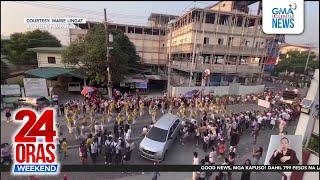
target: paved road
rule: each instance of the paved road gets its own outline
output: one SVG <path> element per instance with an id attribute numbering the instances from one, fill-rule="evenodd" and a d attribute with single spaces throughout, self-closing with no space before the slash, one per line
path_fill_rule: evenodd
<path id="1" fill-rule="evenodd" d="M 198 152 L 200 158 L 204 158 L 206 153 L 200 148 L 195 146 L 191 139 L 183 146 L 176 141 L 168 153 L 166 160 L 162 164 L 191 164 L 192 160 L 192 155 L 194 151 Z M 69 178 L 82 180 L 91 179 L 94 174 L 95 179 L 115 179 L 119 178 L 122 180 L 130 179 L 134 180 L 137 179 L 142 180 L 147 179 L 151 179 L 152 175 L 150 172 L 143 175 L 140 173 L 115 173 L 68 173 Z M 238 152 L 236 159 L 236 164 L 242 164 L 247 158 L 251 158 L 252 142 L 252 137 L 249 136 L 249 131 L 241 136 Z M 265 149 L 260 163 L 263 163 L 269 142 L 270 136 L 273 134 L 278 134 L 278 129 L 271 130 L 262 130 L 257 142 L 257 146 L 261 146 Z M 5 121 L 1 121 L 1 142 L 10 142 L 11 135 L 17 127 L 14 123 L 6 123 Z M 178 173 L 162 172 L 159 180 L 166 179 L 187 180 L 191 179 L 191 173 Z M 138 145 L 141 140 L 138 137 L 144 124 L 149 124 L 150 120 L 146 116 L 138 121 L 136 125 L 134 125 L 132 137 L 136 138 L 135 143 Z M 62 164 L 80 164 L 77 148 L 71 148 L 68 153 L 69 155 L 66 160 L 62 160 Z M 252 179 L 267 180 L 279 179 L 280 177 L 278 173 L 258 173 L 256 174 L 252 174 Z M 153 164 L 150 161 L 142 158 L 137 155 L 137 148 L 133 150 L 131 161 L 127 164 Z M 248 109 L 260 109 L 260 107 L 253 105 L 234 105 L 226 107 L 234 112 L 247 110 Z M 27 179 L 25 178 L 18 178 L 10 176 L 8 173 L 5 174 L 1 173 L 1 179 Z M 296 122 L 291 124 L 290 124 L 287 130 L 289 134 L 293 134 L 295 130 Z M 99 164 L 103 164 L 103 157 L 99 155 L 97 163 Z M 57 177 L 40 178 L 43 179 L 62 179 L 62 175 Z M 235 173 L 232 179 L 239 179 L 241 174 Z M 70 140 L 69 145 L 76 145 L 79 144 L 75 141 Z M 223 162 L 221 158 L 218 162 L 219 163 Z M 88 164 L 91 164 L 90 158 Z M 3 112 L 2 114 L 2 120 L 3 118 Z"/>

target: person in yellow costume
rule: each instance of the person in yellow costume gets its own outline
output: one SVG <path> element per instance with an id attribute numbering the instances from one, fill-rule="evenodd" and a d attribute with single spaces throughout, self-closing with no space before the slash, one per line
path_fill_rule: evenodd
<path id="1" fill-rule="evenodd" d="M 133 124 L 137 123 L 136 122 L 136 118 L 138 117 L 138 110 L 139 112 L 138 108 L 135 108 L 132 113 L 133 117 Z"/>
<path id="2" fill-rule="evenodd" d="M 119 124 L 121 124 L 119 123 L 124 121 L 124 119 L 122 113 L 121 112 L 117 115 L 116 120 L 118 123 Z"/>
<path id="3" fill-rule="evenodd" d="M 187 109 L 187 112 L 189 112 L 189 119 L 194 118 L 194 114 L 192 104 L 190 103 Z"/>
<path id="4" fill-rule="evenodd" d="M 140 116 L 143 116 L 144 112 L 144 104 L 142 100 L 141 102 L 140 100 L 139 105 Z"/>
<path id="5" fill-rule="evenodd" d="M 198 111 L 194 106 L 193 108 L 194 118 L 197 118 L 198 116 Z"/>
<path id="6" fill-rule="evenodd" d="M 127 117 L 127 120 L 128 124 L 132 124 L 133 120 L 133 113 L 129 113 Z"/>
<path id="7" fill-rule="evenodd" d="M 68 113 L 66 120 L 67 120 L 67 126 L 70 134 L 72 134 L 72 129 L 73 119 L 69 111 L 69 115 Z"/>
<path id="8" fill-rule="evenodd" d="M 155 105 L 151 110 L 151 114 L 153 123 L 156 123 L 157 107 Z"/>
<path id="9" fill-rule="evenodd" d="M 216 127 L 214 126 L 212 126 L 211 129 L 210 129 L 213 135 L 216 136 Z"/>
<path id="10" fill-rule="evenodd" d="M 129 114 L 129 103 L 125 101 L 124 104 L 124 108 L 127 118 Z"/>
<path id="11" fill-rule="evenodd" d="M 171 101 L 169 104 L 169 108 L 168 113 L 172 114 L 173 110 L 173 103 Z"/>
<path id="12" fill-rule="evenodd" d="M 108 113 L 107 116 L 107 121 L 108 123 L 111 122 L 112 118 L 112 114 L 110 113 Z"/>
<path id="13" fill-rule="evenodd" d="M 184 112 L 183 107 L 183 105 L 181 104 L 178 109 L 177 112 L 177 116 L 182 118 L 183 116 L 183 110 Z"/>
<path id="14" fill-rule="evenodd" d="M 106 121 L 108 117 L 108 114 L 102 114 L 102 118 L 101 119 L 103 124 L 105 124 Z"/>
<path id="15" fill-rule="evenodd" d="M 152 115 L 153 106 L 151 104 L 149 107 L 149 115 Z"/>
<path id="16" fill-rule="evenodd" d="M 207 113 L 208 115 L 209 109 L 207 101 L 204 105 L 203 109 L 204 113 Z"/>
<path id="17" fill-rule="evenodd" d="M 112 101 L 109 106 L 108 113 L 108 114 L 112 115 L 113 111 L 114 111 L 115 105 L 114 101 Z"/>
<path id="18" fill-rule="evenodd" d="M 213 102 L 211 101 L 209 105 L 209 110 L 212 114 L 214 112 L 215 108 L 215 106 Z"/>
<path id="19" fill-rule="evenodd" d="M 181 116 L 182 118 L 186 118 L 185 111 L 186 113 L 186 109 L 183 102 L 181 105 L 182 106 L 181 111 Z"/>

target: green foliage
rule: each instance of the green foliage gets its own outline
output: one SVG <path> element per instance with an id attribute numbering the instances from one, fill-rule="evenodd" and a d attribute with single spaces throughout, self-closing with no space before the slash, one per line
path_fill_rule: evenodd
<path id="1" fill-rule="evenodd" d="M 308 148 L 309 148 L 314 151 L 318 153 L 319 153 L 319 137 L 318 137 L 314 135 L 312 135 L 309 142 Z"/>
<path id="2" fill-rule="evenodd" d="M 82 65 L 81 68 L 85 69 L 86 72 L 89 77 L 89 84 L 94 85 L 106 85 L 107 73 L 107 69 L 108 65 L 106 60 L 106 56 L 105 31 L 103 24 L 98 24 L 89 30 L 83 41 L 76 42 L 71 44 L 62 54 L 62 60 L 66 63 Z M 112 81 L 116 83 L 121 82 L 124 78 L 126 76 L 134 73 L 138 73 L 140 65 L 139 62 L 139 57 L 136 53 L 135 47 L 129 39 L 123 32 L 113 29 L 111 29 L 110 32 L 113 36 L 114 42 L 110 42 L 110 46 L 113 48 L 110 52 L 110 69 L 112 76 Z"/>
<path id="3" fill-rule="evenodd" d="M 43 47 L 61 47 L 61 43 L 60 42 L 57 38 L 46 31 L 34 30 L 35 31 L 31 31 L 24 33 L 15 33 L 10 36 L 10 40 L 4 45 L 3 50 L 4 54 L 7 55 L 8 60 L 13 63 L 16 64 L 20 65 L 27 64 L 37 64 L 37 57 L 35 52 L 29 51 L 28 52 L 28 48 Z"/>
<path id="4" fill-rule="evenodd" d="M 302 73 L 305 71 L 304 70 L 308 56 L 308 51 L 303 52 L 295 51 L 290 51 L 286 53 L 288 54 L 281 54 L 280 57 L 281 61 L 276 65 L 276 71 L 279 72 L 290 71 L 288 72 Z M 317 68 L 318 68 L 319 64 L 319 62 L 320 61 L 316 60 L 316 56 L 314 52 L 311 52 L 308 65 L 308 70 L 313 70 Z"/>

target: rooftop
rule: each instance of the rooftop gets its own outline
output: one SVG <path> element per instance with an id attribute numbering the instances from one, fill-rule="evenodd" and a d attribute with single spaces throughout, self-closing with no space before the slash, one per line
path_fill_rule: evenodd
<path id="1" fill-rule="evenodd" d="M 68 68 L 67 68 L 49 67 L 47 68 L 43 68 L 31 69 L 25 72 L 25 74 L 32 76 L 48 79 L 57 77 L 58 76 L 62 76 L 62 75 L 66 76 L 75 77 L 83 79 L 86 78 L 84 74 L 79 72 L 77 72 L 79 71 L 74 69 Z"/>
<path id="2" fill-rule="evenodd" d="M 58 52 L 56 53 L 64 51 L 66 48 L 66 46 L 61 46 L 63 47 L 41 47 L 31 48 L 27 49 L 30 51 L 39 52 Z"/>
<path id="3" fill-rule="evenodd" d="M 281 45 L 281 47 L 292 46 L 303 48 L 310 49 L 308 48 L 313 48 L 315 47 L 304 45 L 299 45 L 293 44 L 285 43 Z"/>

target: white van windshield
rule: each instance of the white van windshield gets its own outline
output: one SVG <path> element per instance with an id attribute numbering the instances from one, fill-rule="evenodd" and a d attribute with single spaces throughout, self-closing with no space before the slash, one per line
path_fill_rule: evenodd
<path id="1" fill-rule="evenodd" d="M 146 136 L 146 137 L 155 141 L 161 142 L 165 142 L 166 140 L 168 131 L 166 130 L 155 127 L 152 127 Z"/>

